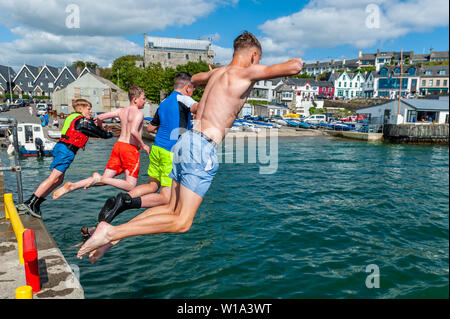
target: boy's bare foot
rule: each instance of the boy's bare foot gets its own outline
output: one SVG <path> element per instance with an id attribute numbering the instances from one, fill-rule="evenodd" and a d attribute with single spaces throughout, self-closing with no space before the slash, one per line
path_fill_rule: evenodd
<path id="1" fill-rule="evenodd" d="M 54 192 L 52 199 L 55 200 L 59 198 L 69 192 L 70 192 L 70 186 L 73 184 L 70 182 L 66 182 L 65 184 Z"/>
<path id="2" fill-rule="evenodd" d="M 80 249 L 77 254 L 77 258 L 82 259 L 83 256 L 98 248 L 110 243 L 110 241 L 107 237 L 107 232 L 111 229 L 111 225 L 105 222 L 100 222 L 97 227 L 95 231 L 91 236 Z"/>
<path id="3" fill-rule="evenodd" d="M 101 178 L 102 177 L 99 173 L 95 172 L 92 175 L 90 183 L 89 183 L 83 188 L 85 189 L 89 188 L 98 184 L 100 184 Z"/>
<path id="4" fill-rule="evenodd" d="M 93 264 L 97 261 L 110 249 L 119 242 L 119 240 L 117 241 L 111 242 L 94 250 L 90 252 L 89 256 L 90 258 L 90 262 Z"/>

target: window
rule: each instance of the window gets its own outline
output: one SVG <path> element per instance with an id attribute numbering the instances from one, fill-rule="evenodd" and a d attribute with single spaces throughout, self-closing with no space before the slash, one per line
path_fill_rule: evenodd
<path id="1" fill-rule="evenodd" d="M 413 67 L 412 67 L 408 69 L 408 74 L 412 76 L 415 75 L 416 71 L 417 70 Z"/>
<path id="2" fill-rule="evenodd" d="M 68 74 L 66 72 L 65 77 L 66 81 L 68 78 Z"/>
<path id="3" fill-rule="evenodd" d="M 48 83 L 48 88 L 53 89 L 54 87 L 53 83 L 51 82 Z"/>
<path id="4" fill-rule="evenodd" d="M 440 84 L 440 80 L 436 80 L 436 86 L 438 86 L 439 88 Z"/>
<path id="5" fill-rule="evenodd" d="M 445 75 L 446 74 L 446 70 L 441 70 L 437 73 L 440 75 Z"/>
<path id="6" fill-rule="evenodd" d="M 345 88 L 347 83 L 345 82 L 344 82 L 344 86 Z"/>
<path id="7" fill-rule="evenodd" d="M 350 89 L 352 86 L 352 82 L 350 82 L 349 85 Z"/>
<path id="8" fill-rule="evenodd" d="M 339 82 L 338 85 L 338 87 L 341 87 L 341 82 Z"/>
<path id="9" fill-rule="evenodd" d="M 96 90 L 94 88 L 93 90 L 93 95 L 96 96 L 97 94 Z"/>
<path id="10" fill-rule="evenodd" d="M 202 61 L 202 56 L 200 54 L 199 59 L 199 61 Z"/>
<path id="11" fill-rule="evenodd" d="M 432 71 L 431 70 L 427 70 L 426 72 L 425 70 L 425 75 L 432 75 Z"/>
<path id="12" fill-rule="evenodd" d="M 24 74 L 25 78 L 28 78 L 28 74 L 25 72 Z"/>
<path id="13" fill-rule="evenodd" d="M 414 123 L 417 121 L 417 111 L 409 110 L 408 109 L 407 118 L 407 122 Z"/>
<path id="14" fill-rule="evenodd" d="M 189 56 L 190 55 L 186 54 L 186 60 L 189 60 Z"/>
<path id="15" fill-rule="evenodd" d="M 443 86 L 447 86 L 447 80 L 443 80 Z"/>
<path id="16" fill-rule="evenodd" d="M 171 59 L 171 53 L 168 53 L 168 59 Z"/>
<path id="17" fill-rule="evenodd" d="M 426 86 L 426 80 L 422 80 L 422 86 Z"/>
<path id="18" fill-rule="evenodd" d="M 429 80 L 429 86 L 433 86 L 433 80 Z"/>
<path id="19" fill-rule="evenodd" d="M 48 80 L 48 74 L 46 73 L 44 75 L 46 80 L 47 78 Z"/>
<path id="20" fill-rule="evenodd" d="M 31 81 L 29 82 L 28 83 L 28 87 L 32 87 L 33 86 Z"/>

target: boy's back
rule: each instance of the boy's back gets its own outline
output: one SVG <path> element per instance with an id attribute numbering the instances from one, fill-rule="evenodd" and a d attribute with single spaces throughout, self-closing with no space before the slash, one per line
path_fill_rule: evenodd
<path id="1" fill-rule="evenodd" d="M 142 136 L 143 120 L 144 117 L 142 112 L 137 108 L 133 106 L 128 107 L 119 109 L 118 116 L 120 119 L 121 127 L 121 131 L 119 141 L 131 144 L 140 149 L 142 143 L 134 135 L 137 133 L 140 137 Z"/>

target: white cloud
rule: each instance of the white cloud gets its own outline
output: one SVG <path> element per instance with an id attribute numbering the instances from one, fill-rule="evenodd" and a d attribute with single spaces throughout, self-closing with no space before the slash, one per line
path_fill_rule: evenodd
<path id="1" fill-rule="evenodd" d="M 125 39 L 124 35 L 149 33 L 164 29 L 170 26 L 182 26 L 191 24 L 200 18 L 208 15 L 219 6 L 235 5 L 237 0 L 114 0 L 103 1 L 83 0 L 0 0 L 0 25 L 4 24 L 18 38 L 11 42 L 0 42 L 0 64 L 8 64 L 18 68 L 24 63 L 40 65 L 45 62 L 50 65 L 59 65 L 77 60 L 89 60 L 97 63 L 101 66 L 108 66 L 115 58 L 129 54 L 143 54 L 143 47 Z M 80 28 L 68 28 L 65 21 L 73 12 L 66 12 L 66 7 L 71 4 L 78 5 Z M 216 38 L 221 36 L 214 34 Z"/>
<path id="2" fill-rule="evenodd" d="M 113 0 L 103 1 L 81 0 L 0 0 L 0 11 L 3 17 L 2 21 L 8 21 L 10 26 L 18 24 L 59 35 L 90 35 L 117 36 L 162 30 L 169 26 L 180 26 L 192 24 L 199 18 L 206 16 L 220 5 L 225 5 L 234 1 L 215 0 L 211 1 L 205 0 Z M 71 29 L 66 26 L 66 19 L 72 12 L 66 12 L 66 7 L 71 4 L 75 4 L 79 8 L 80 28 Z"/>
<path id="3" fill-rule="evenodd" d="M 219 62 L 220 63 L 223 65 L 230 63 L 232 59 L 233 53 L 233 49 L 229 48 L 226 48 L 219 46 L 213 44 L 212 47 L 213 50 L 215 55 L 214 60 L 215 63 Z"/>
<path id="4" fill-rule="evenodd" d="M 307 48 L 328 48 L 348 44 L 358 48 L 365 48 L 375 45 L 380 41 L 391 40 L 412 32 L 422 32 L 429 31 L 436 27 L 447 26 L 449 17 L 448 13 L 449 5 L 447 1 L 441 0 L 377 1 L 343 0 L 313 0 L 301 10 L 291 15 L 267 21 L 258 28 L 267 36 L 261 43 L 265 43 L 270 55 L 277 54 L 281 51 L 290 56 L 302 54 Z M 368 26 L 367 21 L 370 12 L 365 11 L 369 4 L 376 4 L 380 14 L 379 27 Z"/>

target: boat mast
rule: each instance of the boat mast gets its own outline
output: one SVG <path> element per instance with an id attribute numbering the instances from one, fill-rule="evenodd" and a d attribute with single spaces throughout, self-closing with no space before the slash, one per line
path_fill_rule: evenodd
<path id="1" fill-rule="evenodd" d="M 400 109 L 401 95 L 402 81 L 403 65 L 403 59 L 402 48 L 401 51 L 401 60 L 400 64 L 401 69 L 400 76 L 399 93 L 398 104 L 398 110 L 397 114 L 399 115 L 400 113 Z"/>

